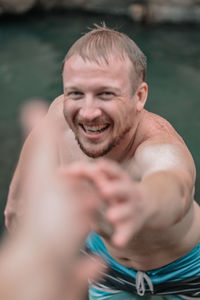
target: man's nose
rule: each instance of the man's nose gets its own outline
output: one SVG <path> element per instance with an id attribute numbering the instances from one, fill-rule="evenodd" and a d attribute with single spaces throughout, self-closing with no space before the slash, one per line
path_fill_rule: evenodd
<path id="1" fill-rule="evenodd" d="M 79 116 L 83 119 L 86 120 L 91 121 L 101 116 L 102 113 L 100 108 L 99 107 L 97 102 L 94 98 L 90 97 L 89 97 L 83 101 L 83 105 L 80 110 L 79 112 Z"/>

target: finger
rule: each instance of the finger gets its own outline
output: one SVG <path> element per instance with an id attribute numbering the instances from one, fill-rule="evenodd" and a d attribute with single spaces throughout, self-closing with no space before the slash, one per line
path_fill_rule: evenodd
<path id="1" fill-rule="evenodd" d="M 62 175 L 66 177 L 66 179 L 77 180 L 82 180 L 84 179 L 92 182 L 93 180 L 93 173 L 92 166 L 90 163 L 78 162 L 76 163 L 74 163 L 69 166 L 62 166 L 59 171 Z"/>
<path id="2" fill-rule="evenodd" d="M 122 221 L 127 220 L 130 218 L 133 218 L 134 211 L 133 210 L 130 206 L 131 205 L 127 205 L 121 204 L 123 205 L 117 204 L 113 206 L 112 206 L 107 209 L 106 216 L 107 220 L 112 223 L 117 223 Z"/>
<path id="3" fill-rule="evenodd" d="M 98 209 L 101 201 L 100 198 L 99 194 L 96 188 L 93 183 L 85 178 L 79 177 L 70 176 L 68 179 L 69 173 L 66 180 L 66 175 L 59 174 L 62 178 L 63 186 L 68 188 L 68 189 L 75 199 L 76 200 L 74 201 L 79 203 L 80 207 L 84 206 L 84 209 L 89 212 L 89 213 Z"/>
<path id="4" fill-rule="evenodd" d="M 104 201 L 108 203 L 109 204 L 111 204 L 115 202 L 122 202 L 127 201 L 127 200 L 129 197 L 127 184 L 120 181 L 121 182 L 114 182 L 114 183 L 103 179 L 102 181 L 96 184 L 97 188 L 98 188 L 99 192 L 104 199 Z"/>
<path id="5" fill-rule="evenodd" d="M 109 179 L 118 179 L 123 177 L 127 175 L 118 163 L 115 162 L 110 160 L 100 159 L 96 162 L 96 169 L 97 167 L 100 171 L 104 172 Z"/>
<path id="6" fill-rule="evenodd" d="M 63 174 L 63 175 L 76 177 L 79 178 L 85 178 L 92 181 L 100 180 L 102 178 L 100 177 L 105 177 L 105 174 L 97 167 L 96 167 L 95 163 L 81 162 L 76 162 L 66 167 L 65 166 L 60 169 L 60 170 Z"/>
<path id="7" fill-rule="evenodd" d="M 113 233 L 112 238 L 112 243 L 117 247 L 122 248 L 126 246 L 130 241 L 134 234 L 134 228 L 131 228 L 134 226 L 130 226 L 130 223 L 128 219 L 126 222 L 122 222 L 118 224 L 119 225 L 115 227 L 114 235 Z"/>
<path id="8" fill-rule="evenodd" d="M 32 131 L 34 127 L 38 125 L 38 124 L 41 120 L 46 114 L 48 109 L 48 104 L 44 100 L 38 99 L 31 99 L 31 100 L 27 102 L 22 106 L 20 114 L 20 120 L 23 133 L 25 137 Z"/>

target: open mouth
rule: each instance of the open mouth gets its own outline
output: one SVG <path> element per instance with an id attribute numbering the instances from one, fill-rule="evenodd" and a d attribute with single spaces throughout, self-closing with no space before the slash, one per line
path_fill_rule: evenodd
<path id="1" fill-rule="evenodd" d="M 96 125 L 87 125 L 80 123 L 79 124 L 82 128 L 87 134 L 95 134 L 93 135 L 98 134 L 103 132 L 111 125 L 107 123 L 108 124 Z"/>

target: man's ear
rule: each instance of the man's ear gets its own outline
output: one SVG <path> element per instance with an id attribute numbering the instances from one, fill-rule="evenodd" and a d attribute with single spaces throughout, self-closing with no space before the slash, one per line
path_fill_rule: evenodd
<path id="1" fill-rule="evenodd" d="M 135 94 L 136 100 L 136 108 L 139 113 L 142 109 L 143 109 L 147 99 L 148 93 L 148 86 L 146 82 L 142 82 L 139 86 Z"/>

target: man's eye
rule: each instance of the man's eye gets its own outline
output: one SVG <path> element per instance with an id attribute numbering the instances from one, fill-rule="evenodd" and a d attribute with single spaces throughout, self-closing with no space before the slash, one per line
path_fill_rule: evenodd
<path id="1" fill-rule="evenodd" d="M 104 91 L 106 92 L 99 93 L 100 98 L 102 98 L 104 100 L 108 100 L 113 98 L 114 97 L 114 93 L 112 92 Z"/>
<path id="2" fill-rule="evenodd" d="M 83 95 L 83 93 L 78 91 L 72 91 L 73 92 L 70 92 L 66 95 L 70 98 L 73 99 L 77 100 L 75 99 L 80 99 Z"/>

